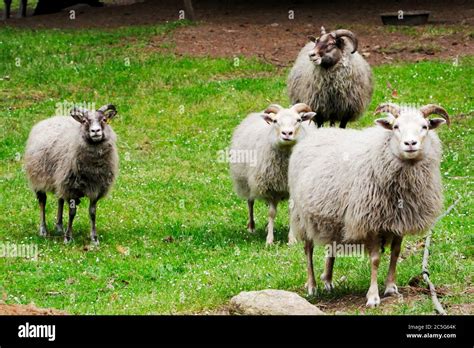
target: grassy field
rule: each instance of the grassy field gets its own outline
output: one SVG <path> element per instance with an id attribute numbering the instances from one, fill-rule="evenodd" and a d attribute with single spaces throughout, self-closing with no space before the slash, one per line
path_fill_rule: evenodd
<path id="1" fill-rule="evenodd" d="M 164 26 L 120 29 L 104 32 L 94 30 L 70 31 L 0 28 L 0 243 L 37 244 L 40 252 L 38 261 L 0 257 L 0 293 L 6 303 L 33 303 L 42 307 L 52 307 L 76 314 L 109 314 L 192 313 L 219 308 L 240 291 L 273 288 L 292 290 L 304 295 L 305 263 L 302 245 L 286 246 L 288 227 L 287 204 L 281 205 L 276 226 L 276 246 L 265 248 L 266 209 L 263 203 L 256 205 L 257 235 L 249 235 L 246 230 L 246 204 L 233 193 L 226 163 L 218 162 L 218 152 L 228 146 L 233 129 L 248 112 L 262 109 L 272 102 L 288 104 L 285 88 L 286 71 L 255 60 L 237 59 L 184 58 L 165 53 L 146 45 L 151 36 L 172 30 L 180 24 L 173 23 Z M 37 122 L 54 114 L 57 102 L 94 102 L 98 106 L 113 102 L 120 111 L 112 125 L 119 137 L 121 173 L 111 195 L 98 203 L 99 249 L 89 249 L 89 224 L 86 204 L 80 204 L 75 222 L 75 241 L 65 246 L 60 235 L 43 239 L 38 236 L 39 211 L 33 194 L 29 190 L 21 163 L 29 130 Z M 448 292 L 441 300 L 448 310 L 473 302 L 472 287 L 473 256 L 472 179 L 474 61 L 473 57 L 462 59 L 457 66 L 449 62 L 375 66 L 376 89 L 369 112 L 356 127 L 372 125 L 374 117 L 371 113 L 379 102 L 391 100 L 391 92 L 386 86 L 388 80 L 398 91 L 398 102 L 442 104 L 452 116 L 452 127 L 438 130 L 445 148 L 442 166 L 446 208 L 460 195 L 462 199 L 456 209 L 435 227 L 430 261 L 431 281 Z M 364 295 L 369 285 L 369 265 L 367 259 L 344 258 L 336 261 L 335 278 L 347 277 L 331 295 L 324 294 L 320 285 L 317 302 L 342 298 L 350 294 Z M 398 269 L 399 285 L 406 286 L 413 276 L 420 274 L 422 254 L 418 237 L 404 241 L 406 251 Z M 400 303 L 390 310 L 395 314 L 431 314 L 433 310 L 429 295 L 422 295 L 417 301 Z M 50 195 L 47 213 L 49 231 L 53 231 L 56 203 Z M 322 272 L 324 249 L 319 247 L 315 256 L 316 273 Z M 385 254 L 379 277 L 381 287 L 386 274 L 388 259 Z M 381 308 L 366 311 L 377 315 L 385 311 Z"/>

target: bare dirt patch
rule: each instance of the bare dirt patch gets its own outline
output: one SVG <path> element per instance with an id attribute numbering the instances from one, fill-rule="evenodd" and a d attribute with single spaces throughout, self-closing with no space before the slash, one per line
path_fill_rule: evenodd
<path id="1" fill-rule="evenodd" d="M 303 45 L 307 42 L 307 35 L 317 35 L 322 24 L 329 29 L 345 27 L 352 30 L 358 35 L 360 42 L 360 51 L 372 65 L 402 61 L 416 61 L 436 59 L 454 59 L 467 55 L 474 55 L 474 5 L 467 1 L 418 1 L 414 4 L 407 1 L 354 1 L 349 3 L 342 1 L 323 2 L 298 0 L 288 1 L 264 1 L 251 3 L 241 0 L 226 1 L 208 0 L 194 0 L 197 20 L 196 25 L 183 27 L 168 35 L 160 35 L 151 40 L 148 48 L 159 51 L 166 51 L 181 55 L 217 57 L 257 57 L 278 66 L 290 66 Z M 107 6 L 103 8 L 81 8 L 77 10 L 76 19 L 70 20 L 68 12 L 24 18 L 13 18 L 7 21 L 0 21 L 0 25 L 34 28 L 109 28 L 138 25 L 152 25 L 178 20 L 183 5 L 181 1 L 166 0 L 162 1 L 148 1 L 125 6 Z M 431 10 L 429 25 L 417 27 L 386 27 L 382 25 L 379 13 L 400 10 Z"/>
<path id="2" fill-rule="evenodd" d="M 25 305 L 0 304 L 0 315 L 67 315 L 67 313 L 63 311 L 58 310 L 51 308 L 41 308 L 37 307 L 33 304 Z"/>
<path id="3" fill-rule="evenodd" d="M 292 24 L 286 21 L 282 23 L 262 24 L 215 24 L 206 23 L 193 27 L 180 28 L 169 37 L 156 37 L 154 44 L 166 42 L 176 43 L 173 51 L 180 55 L 219 57 L 257 57 L 278 66 L 288 66 L 294 61 L 301 48 L 308 42 L 307 36 L 319 33 L 320 26 L 309 23 Z M 353 30 L 359 36 L 359 52 L 372 64 L 380 64 L 401 61 L 420 61 L 434 59 L 448 59 L 453 60 L 462 56 L 474 54 L 474 40 L 468 35 L 468 28 L 442 26 L 447 31 L 456 29 L 456 34 L 431 36 L 424 34 L 428 27 L 421 27 L 414 29 L 418 34 L 409 35 L 396 32 L 389 33 L 385 27 L 379 26 L 366 26 L 359 24 L 348 24 L 343 27 Z M 330 29 L 335 27 L 327 24 L 323 23 Z"/>

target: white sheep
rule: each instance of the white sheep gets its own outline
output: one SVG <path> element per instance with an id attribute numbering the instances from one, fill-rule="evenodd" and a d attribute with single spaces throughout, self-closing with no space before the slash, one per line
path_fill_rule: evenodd
<path id="1" fill-rule="evenodd" d="M 307 103 L 317 114 L 315 121 L 320 128 L 326 120 L 333 126 L 337 120 L 341 128 L 345 128 L 347 123 L 358 119 L 366 109 L 370 102 L 373 91 L 372 73 L 369 65 L 357 51 L 358 43 L 356 36 L 349 30 L 341 29 L 328 33 L 322 28 L 320 38 L 311 37 L 312 42 L 308 43 L 300 52 L 288 77 L 288 93 L 292 103 Z"/>
<path id="2" fill-rule="evenodd" d="M 65 243 L 72 239 L 72 226 L 76 211 L 76 207 L 84 196 L 88 197 L 90 201 L 89 213 L 91 222 L 91 238 L 93 243 L 97 244 L 98 240 L 96 232 L 96 202 L 107 194 L 118 173 L 118 156 L 116 144 L 116 135 L 108 123 L 116 114 L 116 108 L 112 105 L 105 105 L 95 112 L 77 108 L 71 110 L 71 117 L 57 116 L 41 121 L 32 128 L 27 143 L 25 157 L 25 168 L 31 188 L 36 193 L 40 207 L 40 235 L 46 236 L 47 232 L 45 217 L 46 193 L 50 192 L 55 193 L 58 198 L 58 211 L 56 228 L 58 232 L 63 233 L 63 208 L 65 200 L 69 205 L 69 218 L 67 230 L 64 234 Z"/>
<path id="3" fill-rule="evenodd" d="M 426 105 L 418 110 L 412 107 L 402 108 L 393 104 L 382 104 L 376 109 L 376 113 L 386 112 L 393 116 L 375 121 L 379 126 L 363 130 L 317 129 L 317 136 L 305 138 L 295 146 L 289 164 L 289 187 L 292 204 L 290 210 L 291 228 L 297 237 L 304 240 L 308 269 L 307 287 L 310 294 L 316 292 L 312 258 L 314 242 L 329 245 L 333 243 L 343 245 L 353 244 L 360 245 L 368 252 L 371 262 L 371 284 L 367 294 L 367 306 L 377 306 L 380 302 L 377 283 L 377 273 L 381 250 L 385 243 L 391 242 L 391 257 L 385 295 L 398 293 L 395 282 L 396 264 L 404 235 L 422 233 L 431 227 L 442 209 L 442 188 L 440 171 L 441 145 L 434 129 L 449 120 L 447 112 L 437 105 Z M 325 271 L 321 277 L 327 290 L 332 289 L 332 276 L 335 253 L 327 255 Z M 426 119 L 433 114 L 440 114 L 443 118 Z"/>
<path id="4" fill-rule="evenodd" d="M 239 196 L 247 200 L 248 204 L 249 216 L 248 229 L 252 234 L 255 230 L 255 225 L 253 209 L 255 199 L 265 200 L 269 206 L 266 244 L 272 244 L 274 239 L 274 222 L 278 203 L 288 198 L 288 183 L 287 174 L 289 157 L 294 144 L 310 130 L 308 126 L 301 124 L 305 121 L 311 120 L 315 114 L 306 104 L 298 103 L 287 110 L 276 104 L 271 105 L 262 113 L 253 113 L 247 116 L 234 132 L 230 152 L 230 170 L 235 190 Z"/>

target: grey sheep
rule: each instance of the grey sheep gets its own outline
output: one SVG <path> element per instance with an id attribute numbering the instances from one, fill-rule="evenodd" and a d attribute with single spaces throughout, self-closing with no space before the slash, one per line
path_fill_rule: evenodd
<path id="1" fill-rule="evenodd" d="M 340 123 L 340 128 L 345 128 L 347 123 L 358 119 L 369 105 L 373 91 L 372 73 L 369 65 L 357 51 L 358 41 L 355 35 L 350 30 L 340 29 L 327 34 L 323 27 L 319 38 L 310 37 L 311 41 L 300 52 L 289 74 L 287 83 L 289 97 L 292 103 L 302 102 L 308 104 L 317 114 L 315 121 L 320 128 L 327 120 L 333 127 L 336 121 Z"/>
<path id="2" fill-rule="evenodd" d="M 118 156 L 116 144 L 116 135 L 108 123 L 116 114 L 116 108 L 112 105 L 105 105 L 96 111 L 75 108 L 71 110 L 71 117 L 57 116 L 41 121 L 32 128 L 27 143 L 25 157 L 25 167 L 30 186 L 36 194 L 40 208 L 40 235 L 47 236 L 45 216 L 46 194 L 52 191 L 58 198 L 58 208 L 56 229 L 59 233 L 63 233 L 63 211 L 64 201 L 68 202 L 69 208 L 69 219 L 67 229 L 64 234 L 65 243 L 72 239 L 72 228 L 77 206 L 83 196 L 88 197 L 90 201 L 89 212 L 91 224 L 91 238 L 93 243 L 98 244 L 96 229 L 96 206 L 98 201 L 108 193 L 118 174 Z"/>
<path id="3" fill-rule="evenodd" d="M 375 113 L 390 113 L 390 117 L 374 121 L 380 126 L 360 130 L 318 129 L 316 137 L 307 137 L 295 146 L 289 165 L 289 187 L 292 205 L 290 211 L 291 228 L 297 237 L 305 241 L 308 273 L 307 287 L 310 294 L 316 292 L 312 258 L 314 242 L 327 245 L 358 245 L 369 253 L 371 264 L 371 284 L 367 294 L 367 306 L 374 307 L 380 303 L 377 282 L 377 273 L 380 257 L 380 251 L 386 243 L 391 243 L 391 256 L 385 294 L 389 295 L 399 293 L 395 282 L 397 261 L 404 235 L 421 234 L 431 227 L 441 211 L 443 202 L 440 164 L 442 151 L 439 138 L 433 130 L 450 119 L 447 112 L 439 106 L 427 105 L 418 109 L 411 107 L 402 108 L 394 104 L 380 104 Z M 332 277 L 335 255 L 334 251 L 326 255 L 325 271 L 321 277 L 326 289 L 332 289 Z M 443 118 L 426 119 L 433 114 L 440 114 Z"/>
<path id="4" fill-rule="evenodd" d="M 272 244 L 274 239 L 274 222 L 278 203 L 288 198 L 288 183 L 287 174 L 289 157 L 294 144 L 311 129 L 302 123 L 313 118 L 315 114 L 306 104 L 299 103 L 287 109 L 275 104 L 270 105 L 263 113 L 253 113 L 247 116 L 236 129 L 233 135 L 230 153 L 230 170 L 235 190 L 239 196 L 247 200 L 248 204 L 249 217 L 248 228 L 251 233 L 255 232 L 254 210 L 254 200 L 259 199 L 264 200 L 269 206 L 266 244 Z"/>

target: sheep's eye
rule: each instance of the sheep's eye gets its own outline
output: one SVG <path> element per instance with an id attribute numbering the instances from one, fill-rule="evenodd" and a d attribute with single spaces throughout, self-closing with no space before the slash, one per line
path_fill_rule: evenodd
<path id="1" fill-rule="evenodd" d="M 428 128 L 425 124 L 422 128 L 422 129 L 427 130 Z"/>
<path id="2" fill-rule="evenodd" d="M 399 127 L 400 126 L 396 125 L 392 128 L 395 129 L 399 129 Z"/>
<path id="3" fill-rule="evenodd" d="M 302 122 L 302 119 L 297 119 L 297 122 Z"/>
<path id="4" fill-rule="evenodd" d="M 275 119 L 274 118 L 273 123 L 277 123 L 277 120 Z"/>

